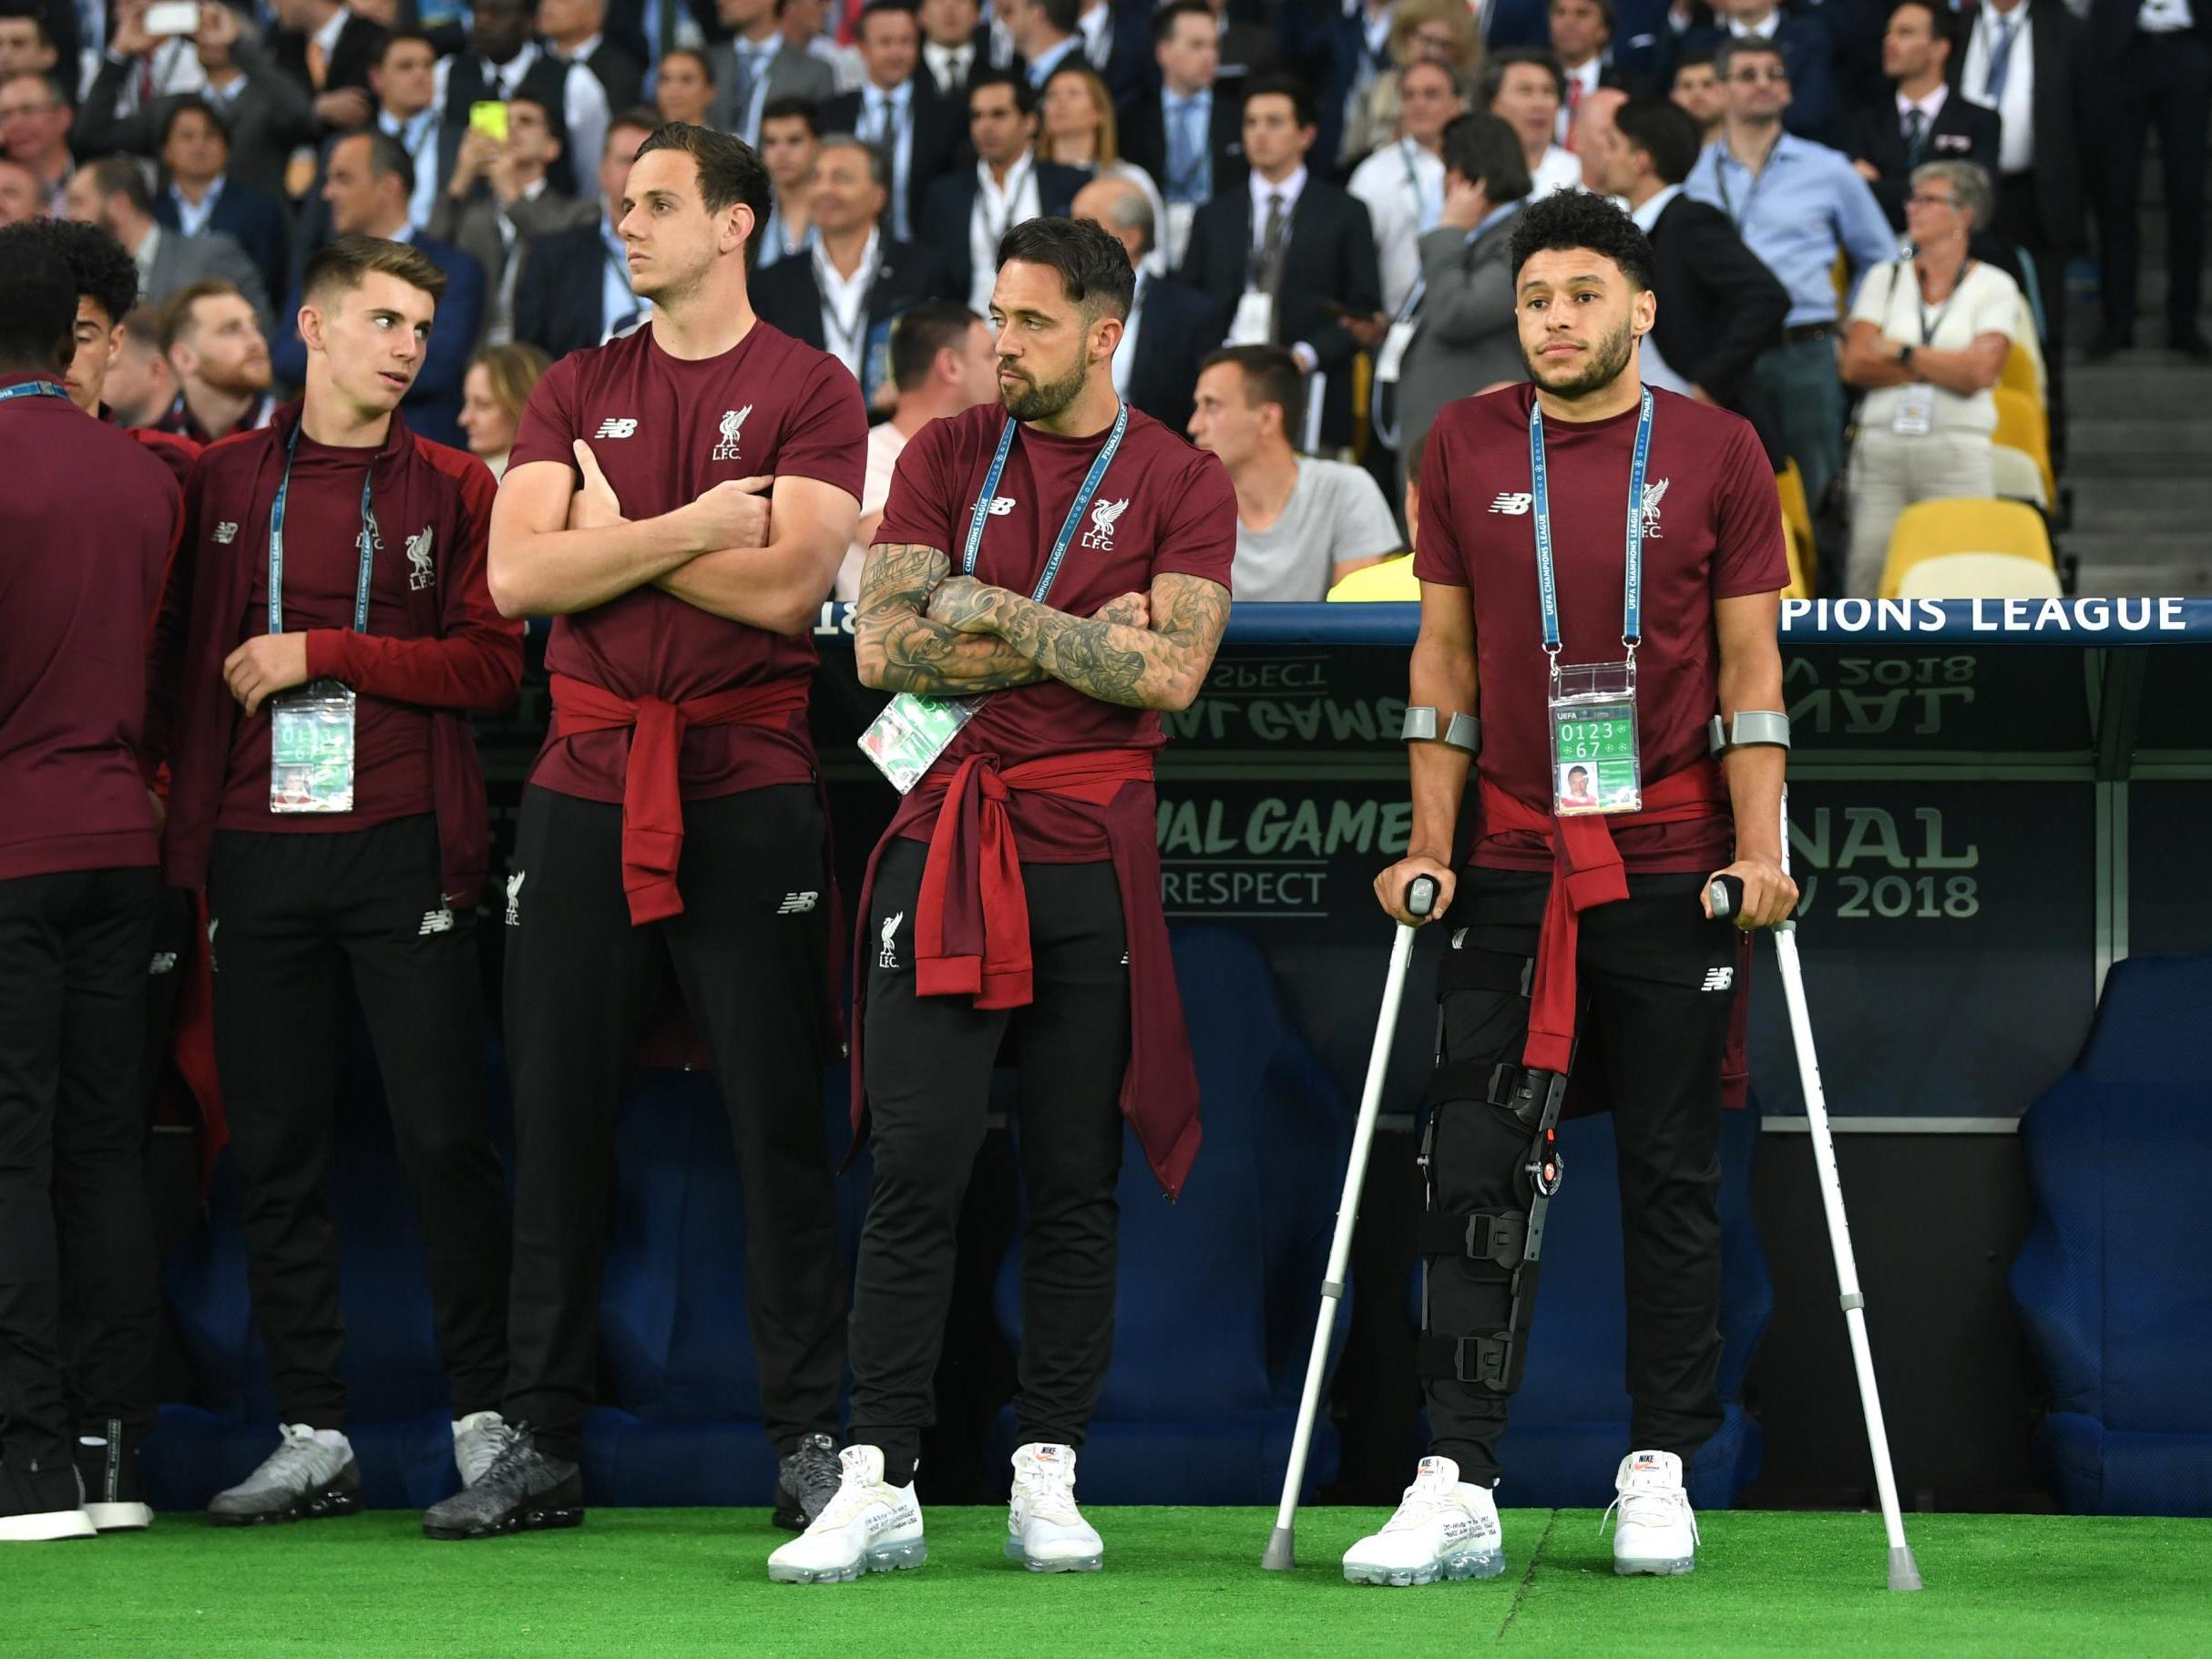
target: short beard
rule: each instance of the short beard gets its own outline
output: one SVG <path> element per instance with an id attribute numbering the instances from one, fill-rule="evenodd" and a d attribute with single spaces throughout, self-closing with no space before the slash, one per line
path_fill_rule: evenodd
<path id="1" fill-rule="evenodd" d="M 1087 366 L 1079 361 L 1066 376 L 1059 380 L 1030 384 L 1017 392 L 1001 385 L 1001 402 L 1010 418 L 1024 422 L 1046 421 L 1060 415 L 1077 399 L 1087 383 Z"/>
<path id="2" fill-rule="evenodd" d="M 1585 367 L 1568 380 L 1548 379 L 1541 358 L 1524 350 L 1524 361 L 1532 380 L 1544 391 L 1565 399 L 1577 399 L 1601 391 L 1619 378 L 1626 367 L 1634 350 L 1634 336 L 1629 323 L 1623 322 L 1617 330 L 1598 343 L 1594 355 Z"/>

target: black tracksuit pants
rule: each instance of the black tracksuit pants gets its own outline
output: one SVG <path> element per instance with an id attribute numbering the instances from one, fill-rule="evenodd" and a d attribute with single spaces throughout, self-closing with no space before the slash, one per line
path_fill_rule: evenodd
<path id="1" fill-rule="evenodd" d="M 143 1007 L 159 877 L 151 866 L 46 874 L 0 881 L 0 1454 L 16 1470 L 67 1468 L 79 1432 L 106 1436 L 112 1419 L 142 1435 L 152 1426 L 154 1360 L 159 1326 L 158 1271 L 144 1167 L 146 1128 L 138 1085 Z"/>
<path id="2" fill-rule="evenodd" d="M 284 1422 L 343 1431 L 346 1410 L 336 1228 L 324 1189 L 333 1152 L 338 1070 L 346 1041 L 349 983 L 364 1016 L 427 1245 L 430 1287 L 456 1417 L 497 1406 L 505 1368 L 509 1230 L 505 1187 L 486 1122 L 482 1011 L 473 916 L 445 900 L 436 820 L 427 813 L 363 829 L 323 833 L 218 832 L 208 879 L 217 1061 L 232 1143 L 246 1182 L 245 1233 L 251 1297 Z"/>
<path id="3" fill-rule="evenodd" d="M 1633 1449 L 1673 1451 L 1687 1461 L 1723 1421 L 1716 1385 L 1722 1264 L 1718 1214 L 1721 1079 L 1737 961 L 1736 929 L 1702 916 L 1699 876 L 1631 876 L 1629 899 L 1583 912 L 1579 943 L 1578 1067 L 1601 1060 L 1614 1120 L 1627 1302 L 1627 1363 Z M 1534 957 L 1550 875 L 1470 869 L 1463 874 L 1449 919 L 1454 948 L 1439 966 L 1439 1060 L 1521 1065 L 1531 1005 L 1519 992 L 1466 982 L 1512 978 L 1459 960 L 1466 953 L 1496 953 L 1516 965 Z M 1436 1108 L 1431 1171 L 1437 1209 L 1451 1213 L 1529 1208 L 1531 1131 L 1490 1103 L 1458 1101 Z M 1483 1385 L 1450 1378 L 1427 1381 L 1432 1452 L 1458 1461 L 1464 1480 L 1494 1485 L 1510 1398 Z M 1428 1332 L 1458 1336 L 1506 1328 L 1510 1286 L 1460 1257 L 1428 1262 Z M 1606 1203 L 1568 1167 L 1552 1207 Z"/>
<path id="4" fill-rule="evenodd" d="M 1111 864 L 1024 865 L 1034 968 L 1034 1001 L 1020 1009 L 978 1010 L 967 998 L 915 996 L 913 925 L 927 845 L 901 839 L 882 855 L 862 942 L 868 973 L 864 1050 L 875 1175 L 856 1276 L 850 1343 L 855 1376 L 851 1440 L 880 1447 L 893 1484 L 911 1480 L 923 1429 L 934 1422 L 933 1385 L 953 1293 L 958 1215 L 988 1120 L 993 1071 L 1009 1042 L 1019 1077 L 1018 1142 L 1026 1203 L 1022 1337 L 1015 1408 L 1019 1439 L 1080 1446 L 1111 1363 L 1116 1295 L 1117 1185 L 1124 1141 L 1119 1098 L 1129 1047 L 1129 996 L 1121 899 Z"/>
<path id="5" fill-rule="evenodd" d="M 831 897 L 822 811 L 811 786 L 778 785 L 684 804 L 681 916 L 640 927 L 630 923 L 620 870 L 621 808 L 531 787 L 525 794 L 507 889 L 506 973 L 507 1038 L 516 1104 L 517 1204 L 507 1417 L 532 1424 L 540 1450 L 571 1461 L 581 1457 L 581 1422 L 598 1399 L 597 1329 L 617 1119 L 638 1044 L 660 1005 L 670 968 L 715 1070 L 732 1126 L 746 1209 L 746 1285 L 766 1432 L 783 1455 L 807 1434 L 836 1432 L 845 1303 L 836 1236 L 832 1158 L 824 1123 L 823 1071 L 834 1050 L 828 972 Z"/>

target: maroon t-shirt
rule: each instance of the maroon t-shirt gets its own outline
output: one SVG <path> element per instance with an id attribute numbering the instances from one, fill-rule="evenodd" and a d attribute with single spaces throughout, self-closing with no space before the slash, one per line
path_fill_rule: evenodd
<path id="1" fill-rule="evenodd" d="M 654 517 L 687 505 L 718 483 L 758 476 L 801 476 L 832 484 L 859 499 L 865 465 L 867 420 L 855 382 L 837 361 L 762 322 L 726 353 L 699 362 L 674 358 L 656 345 L 651 327 L 560 360 L 536 386 L 510 456 L 509 469 L 542 460 L 575 468 L 572 440 L 587 441 L 630 520 Z M 649 584 L 588 611 L 556 619 L 547 650 L 548 668 L 630 700 L 650 696 L 680 702 L 736 689 L 810 680 L 818 658 L 810 638 L 787 638 L 708 613 Z M 802 712 L 779 730 L 732 725 L 688 729 L 681 749 L 680 777 L 682 798 L 701 799 L 813 778 L 814 756 Z M 529 781 L 558 793 L 601 802 L 621 801 L 630 733 L 617 730 L 564 736 L 557 713 Z"/>
<path id="2" fill-rule="evenodd" d="M 1147 591 L 1162 574 L 1186 574 L 1229 586 L 1237 524 L 1234 490 L 1217 458 L 1132 407 L 1126 433 L 1043 601 L 1056 609 L 1085 618 L 1124 593 Z M 982 581 L 1031 597 L 1075 497 L 1109 435 L 1061 437 L 1020 426 L 996 489 L 974 573 Z M 921 427 L 898 458 L 876 542 L 925 545 L 946 552 L 959 575 L 970 514 L 984 484 L 1007 420 L 1003 409 L 994 402 Z M 1162 748 L 1165 741 L 1157 712 L 1106 703 L 1056 681 L 990 693 L 945 753 L 953 762 L 978 751 L 994 753 L 1004 765 L 1089 750 Z M 1088 862 L 1106 856 L 1105 839 L 1091 810 L 1035 792 L 1013 792 L 1010 808 L 1022 859 L 1040 863 Z M 906 833 L 926 837 L 932 820 L 925 818 Z"/>
<path id="3" fill-rule="evenodd" d="M 216 827 L 220 830 L 289 833 L 351 832 L 435 809 L 431 766 L 431 713 L 425 709 L 361 692 L 356 694 L 354 806 L 350 813 L 272 813 L 269 806 L 271 778 L 271 702 L 235 722 Z M 325 445 L 301 434 L 294 456 L 285 506 L 282 612 L 284 632 L 353 628 L 358 579 L 362 482 L 379 449 Z M 368 633 L 409 637 L 415 632 L 407 610 L 410 564 L 404 550 L 380 529 L 372 564 Z M 250 576 L 243 638 L 267 633 L 269 558 L 266 520 L 251 527 L 258 538 L 244 553 Z"/>
<path id="4" fill-rule="evenodd" d="M 1707 753 L 1707 725 L 1717 710 L 1718 649 L 1712 607 L 1721 599 L 1782 589 L 1789 580 L 1775 476 L 1752 427 L 1735 414 L 1657 390 L 1645 484 L 1641 645 L 1637 653 L 1638 734 L 1645 784 L 1689 767 Z M 1537 581 L 1528 429 L 1534 389 L 1526 384 L 1449 404 L 1436 419 L 1424 453 L 1416 574 L 1420 580 L 1469 587 L 1476 624 L 1482 776 L 1523 803 L 1551 807 L 1548 684 Z M 1621 660 L 1627 493 L 1638 415 L 1635 411 L 1582 425 L 1547 417 L 1544 433 L 1563 664 Z M 1725 814 L 1704 822 L 1616 825 L 1615 842 L 1630 871 L 1705 873 L 1733 859 L 1734 824 Z M 1474 862 L 1493 867 L 1543 871 L 1553 862 L 1541 837 L 1520 834 L 1484 840 Z"/>

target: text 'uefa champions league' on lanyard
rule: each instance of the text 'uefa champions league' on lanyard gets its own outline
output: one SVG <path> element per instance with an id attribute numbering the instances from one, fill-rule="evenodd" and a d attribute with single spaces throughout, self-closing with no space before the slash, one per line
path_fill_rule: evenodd
<path id="1" fill-rule="evenodd" d="M 284 470 L 271 505 L 269 533 L 268 621 L 270 634 L 282 633 L 283 528 L 290 478 L 301 429 L 295 425 L 287 442 Z M 374 459 L 364 470 L 361 503 L 361 524 L 357 540 L 359 561 L 353 631 L 366 631 L 374 536 L 371 493 Z"/>
<path id="2" fill-rule="evenodd" d="M 1532 400 L 1529 424 L 1533 524 L 1543 645 L 1556 676 L 1562 647 L 1552 539 L 1548 503 L 1548 473 L 1541 403 Z M 1634 438 L 1626 507 L 1624 589 L 1622 640 L 1632 664 L 1640 640 L 1640 601 L 1642 544 L 1644 529 L 1643 497 L 1654 415 L 1654 397 L 1648 387 L 1642 392 L 1639 417 Z"/>
<path id="3" fill-rule="evenodd" d="M 1043 603 L 1088 507 L 1096 494 L 1127 430 L 1128 405 L 1121 403 L 1106 442 L 1093 462 L 1056 538 L 1048 560 L 1031 596 L 1034 602 Z M 962 555 L 962 575 L 974 576 L 985 527 L 1019 423 L 1010 417 L 1006 423 L 990 467 L 973 508 Z"/>

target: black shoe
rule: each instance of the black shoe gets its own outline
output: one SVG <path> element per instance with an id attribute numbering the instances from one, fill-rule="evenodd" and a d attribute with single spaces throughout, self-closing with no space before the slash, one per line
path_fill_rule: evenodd
<path id="1" fill-rule="evenodd" d="M 440 1541 L 493 1537 L 519 1531 L 579 1526 L 585 1518 L 583 1488 L 579 1464 L 538 1453 L 527 1423 L 511 1425 L 511 1437 L 488 1469 L 472 1485 L 425 1511 L 423 1523 L 425 1536 Z"/>
<path id="2" fill-rule="evenodd" d="M 96 1536 L 96 1528 L 83 1509 L 75 1465 L 66 1460 L 49 1468 L 23 1467 L 11 1461 L 0 1462 L 0 1543 L 42 1541 Z"/>
<path id="3" fill-rule="evenodd" d="M 75 1449 L 75 1463 L 84 1496 L 83 1508 L 98 1531 L 145 1530 L 153 1523 L 153 1511 L 141 1497 L 138 1464 L 139 1448 L 137 1438 L 128 1433 L 119 1420 L 111 1419 L 104 1424 L 102 1437 L 81 1436 Z"/>
<path id="4" fill-rule="evenodd" d="M 2196 361 L 2212 360 L 2212 341 L 2208 341 L 2198 328 L 2192 324 L 2176 326 L 2169 333 L 2168 343 L 2171 349 L 2183 355 Z"/>
<path id="5" fill-rule="evenodd" d="M 776 1527 L 801 1533 L 817 1519 L 837 1492 L 843 1478 L 835 1443 L 829 1435 L 820 1433 L 804 1437 L 793 1452 L 781 1460 L 773 1521 Z"/>
<path id="6" fill-rule="evenodd" d="M 2103 327 L 2086 349 L 2085 354 L 2090 361 L 2100 362 L 2108 360 L 2120 351 L 2133 349 L 2135 343 L 2132 326 L 2108 324 Z"/>

